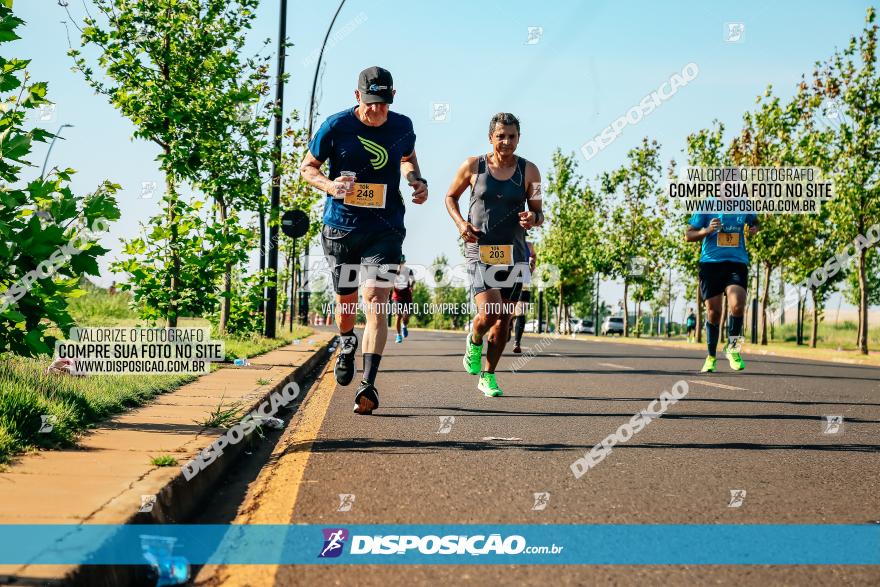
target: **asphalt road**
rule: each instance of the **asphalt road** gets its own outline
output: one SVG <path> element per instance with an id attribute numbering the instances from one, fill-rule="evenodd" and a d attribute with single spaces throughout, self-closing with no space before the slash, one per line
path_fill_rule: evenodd
<path id="1" fill-rule="evenodd" d="M 506 352 L 497 374 L 505 397 L 485 398 L 476 388 L 477 378 L 462 371 L 463 334 L 417 331 L 401 345 L 389 340 L 377 383 L 382 407 L 369 417 L 351 414 L 355 386 L 336 387 L 319 417 L 320 426 L 301 475 L 290 522 L 336 526 L 361 523 L 695 524 L 702 523 L 865 523 L 880 519 L 880 369 L 746 354 L 747 370 L 734 374 L 720 355 L 718 374 L 699 374 L 705 350 L 695 344 L 692 350 L 618 343 L 527 337 L 523 345 L 541 350 L 514 373 L 510 369 L 519 356 Z M 552 585 L 709 584 L 748 585 L 880 585 L 880 567 L 858 566 L 392 566 L 320 566 L 278 567 L 272 581 L 277 585 L 483 585 L 516 584 Z M 571 473 L 571 463 L 679 380 L 688 381 L 689 394 L 578 480 Z M 823 416 L 843 415 L 843 432 L 827 435 Z M 339 494 L 355 495 L 351 511 L 339 511 Z M 550 493 L 546 508 L 535 510 L 535 493 Z M 741 507 L 731 507 L 731 490 L 745 490 Z"/>

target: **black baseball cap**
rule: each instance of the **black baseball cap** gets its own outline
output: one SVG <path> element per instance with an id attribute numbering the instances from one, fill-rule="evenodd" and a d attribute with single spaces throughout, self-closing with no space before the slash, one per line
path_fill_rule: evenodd
<path id="1" fill-rule="evenodd" d="M 393 81 L 391 73 L 382 67 L 374 66 L 366 69 L 360 72 L 358 82 L 358 89 L 361 95 L 361 100 L 365 103 L 393 103 Z"/>

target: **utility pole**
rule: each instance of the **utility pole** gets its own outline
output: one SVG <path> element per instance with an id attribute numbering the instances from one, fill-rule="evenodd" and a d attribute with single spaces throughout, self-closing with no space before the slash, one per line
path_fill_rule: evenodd
<path id="1" fill-rule="evenodd" d="M 274 131 L 274 150 L 272 166 L 272 179 L 269 221 L 268 266 L 272 273 L 272 285 L 268 288 L 265 312 L 265 338 L 275 338 L 276 332 L 278 257 L 279 233 L 280 181 L 283 104 L 286 38 L 287 0 L 280 0 L 280 13 L 276 92 L 276 109 Z"/>
<path id="2" fill-rule="evenodd" d="M 325 34 L 319 53 L 318 57 L 311 91 L 307 124 L 308 134 L 307 139 L 310 140 L 312 136 L 315 116 L 315 97 L 318 78 L 322 62 L 323 54 L 330 34 L 338 16 L 346 0 L 341 0 Z M 307 324 L 308 311 L 310 292 L 307 288 L 301 288 L 299 295 L 301 296 L 300 303 L 300 319 L 303 324 Z M 306 240 L 303 253 L 303 261 L 301 265 L 302 278 L 301 283 L 307 283 L 308 279 L 308 265 L 307 258 L 309 251 L 309 244 Z"/>

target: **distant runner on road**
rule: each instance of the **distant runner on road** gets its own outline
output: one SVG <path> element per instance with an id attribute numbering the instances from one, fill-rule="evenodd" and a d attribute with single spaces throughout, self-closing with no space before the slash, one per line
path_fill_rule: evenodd
<path id="1" fill-rule="evenodd" d="M 696 328 L 697 320 L 693 308 L 690 308 L 688 315 L 686 319 L 687 337 L 687 343 L 696 342 Z"/>
<path id="2" fill-rule="evenodd" d="M 397 305 L 396 322 L 396 343 L 402 343 L 404 338 L 408 337 L 408 330 L 407 326 L 410 318 L 411 307 L 413 300 L 413 288 L 415 281 L 413 273 L 411 269 L 405 265 L 405 257 L 401 256 L 401 261 L 394 284 L 394 288 L 392 294 L 392 300 Z"/>
<path id="3" fill-rule="evenodd" d="M 366 327 L 364 331 L 363 378 L 355 396 L 354 413 L 369 414 L 380 405 L 375 382 L 387 336 L 386 308 L 393 280 L 402 256 L 402 244 L 406 233 L 404 225 L 405 206 L 399 187 L 402 174 L 413 190 L 412 203 L 423 204 L 428 198 L 427 182 L 421 175 L 415 152 L 415 135 L 410 118 L 388 110 L 395 94 L 391 72 L 380 67 L 370 67 L 360 72 L 355 96 L 358 105 L 328 117 L 312 138 L 300 172 L 309 184 L 327 193 L 321 238 L 324 251 L 332 268 L 341 349 L 333 372 L 339 385 L 348 385 L 356 374 L 355 355 L 358 344 L 354 329 L 361 265 L 365 267 L 364 292 Z M 329 160 L 329 173 L 325 176 L 320 167 Z"/>
<path id="4" fill-rule="evenodd" d="M 500 396 L 504 393 L 496 383 L 495 370 L 508 340 L 514 304 L 520 299 L 524 281 L 529 273 L 529 250 L 526 244 L 526 230 L 541 224 L 544 218 L 540 196 L 540 174 L 537 166 L 514 154 L 520 138 L 520 121 L 511 113 L 499 113 L 491 118 L 488 137 L 493 150 L 485 155 L 468 157 L 461 165 L 447 193 L 446 207 L 465 243 L 465 253 L 470 281 L 478 312 L 466 341 L 466 350 L 463 358 L 464 370 L 473 375 L 479 374 L 478 388 L 486 396 Z M 461 216 L 458 199 L 469 186 L 471 190 L 467 221 Z M 485 368 L 481 371 L 483 337 L 489 334 Z"/>
<path id="5" fill-rule="evenodd" d="M 693 214 L 689 220 L 686 235 L 687 242 L 702 241 L 699 268 L 700 291 L 707 311 L 706 324 L 706 334 L 708 353 L 701 372 L 716 372 L 716 351 L 719 338 L 722 312 L 722 294 L 726 294 L 728 302 L 728 342 L 724 348 L 731 368 L 736 371 L 744 370 L 745 366 L 740 354 L 748 277 L 749 256 L 745 247 L 745 233 L 753 235 L 759 230 L 756 214 Z"/>
<path id="6" fill-rule="evenodd" d="M 528 262 L 529 270 L 529 275 L 524 279 L 522 291 L 520 298 L 516 305 L 515 315 L 513 319 L 514 341 L 512 352 L 516 354 L 521 353 L 521 342 L 524 330 L 526 319 L 525 314 L 531 299 L 530 295 L 531 273 L 534 272 L 536 264 L 536 255 L 534 247 L 532 243 L 528 241 L 526 243 L 529 250 L 529 258 Z"/>

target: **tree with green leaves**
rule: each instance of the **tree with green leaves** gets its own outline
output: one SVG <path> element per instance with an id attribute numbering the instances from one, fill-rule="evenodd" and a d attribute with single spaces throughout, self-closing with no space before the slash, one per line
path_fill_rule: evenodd
<path id="1" fill-rule="evenodd" d="M 163 277 L 152 277 L 151 287 L 159 285 L 168 289 L 163 305 L 169 327 L 176 326 L 179 313 L 192 311 L 183 302 L 195 299 L 194 292 L 182 292 L 182 244 L 178 229 L 185 206 L 180 203 L 181 183 L 196 181 L 203 166 L 206 149 L 218 135 L 217 125 L 226 123 L 231 101 L 246 103 L 252 98 L 238 84 L 241 65 L 239 55 L 244 44 L 244 34 L 251 26 L 259 0 L 157 0 L 153 2 L 139 2 L 131 0 L 94 0 L 99 17 L 86 16 L 80 29 L 82 47 L 97 51 L 96 63 L 104 75 L 97 75 L 81 49 L 71 47 L 69 53 L 74 60 L 75 67 L 96 92 L 105 96 L 135 126 L 134 137 L 154 142 L 162 150 L 157 159 L 165 176 L 166 190 L 161 203 L 165 206 L 164 251 L 167 259 L 153 268 L 166 271 Z"/>
<path id="2" fill-rule="evenodd" d="M 830 177 L 834 181 L 835 199 L 828 204 L 830 218 L 840 241 L 847 243 L 865 235 L 868 228 L 880 221 L 880 186 L 877 181 L 880 170 L 880 76 L 877 60 L 877 46 L 878 28 L 875 9 L 871 7 L 867 11 L 864 28 L 859 35 L 851 37 L 848 45 L 817 66 L 810 84 L 802 81 L 801 90 L 810 94 L 810 106 L 835 121 L 835 128 L 829 144 L 831 166 Z M 869 276 L 869 254 L 865 248 L 859 248 L 855 270 L 859 294 L 858 304 L 859 314 L 858 347 L 861 353 L 868 354 L 868 309 L 871 299 L 871 280 Z M 833 111 L 835 116 L 827 116 Z"/>
<path id="3" fill-rule="evenodd" d="M 610 225 L 614 233 L 607 236 L 615 254 L 609 257 L 610 273 L 624 282 L 624 336 L 629 336 L 629 322 L 628 299 L 629 289 L 634 279 L 634 265 L 640 265 L 644 262 L 652 266 L 656 264 L 656 248 L 662 238 L 662 228 L 664 221 L 657 207 L 658 198 L 663 194 L 662 170 L 659 158 L 660 144 L 655 140 L 649 141 L 646 136 L 639 146 L 632 149 L 627 153 L 627 163 L 617 169 L 602 175 L 602 191 L 611 201 Z"/>
<path id="4" fill-rule="evenodd" d="M 732 141 L 728 151 L 728 158 L 731 163 L 741 166 L 768 167 L 797 165 L 798 161 L 793 135 L 802 117 L 802 111 L 796 99 L 784 104 L 772 91 L 772 87 L 768 87 L 764 94 L 757 99 L 757 108 L 752 112 L 744 113 L 742 131 Z M 798 253 L 791 240 L 798 235 L 799 220 L 791 215 L 771 215 L 759 216 L 761 231 L 748 238 L 746 244 L 754 263 L 760 263 L 764 271 L 763 276 L 764 280 L 760 305 L 760 344 L 767 345 L 767 312 L 769 304 L 771 277 L 774 271 Z"/>
<path id="5" fill-rule="evenodd" d="M 553 155 L 553 168 L 548 176 L 546 224 L 542 228 L 540 239 L 537 249 L 541 263 L 547 263 L 557 266 L 559 279 L 547 292 L 548 298 L 555 296 L 557 300 L 557 319 L 560 335 L 570 331 L 570 306 L 578 302 L 593 299 L 595 274 L 603 269 L 603 229 L 602 224 L 603 208 L 599 197 L 577 173 L 577 164 L 574 154 L 564 155 L 557 149 Z"/>
<path id="6" fill-rule="evenodd" d="M 97 259 L 107 251 L 96 242 L 109 227 L 109 222 L 120 218 L 114 195 L 120 186 L 106 181 L 94 192 L 85 196 L 75 196 L 69 186 L 73 169 L 53 170 L 46 176 L 27 181 L 23 177 L 23 168 L 35 168 L 27 161 L 34 143 L 45 142 L 55 136 L 40 128 L 25 130 L 26 114 L 48 104 L 46 82 L 32 82 L 27 72 L 28 60 L 0 57 L 0 93 L 4 94 L 0 111 L 0 354 L 10 352 L 25 356 L 53 353 L 55 338 L 46 334 L 49 328 L 56 325 L 66 337 L 74 322 L 68 311 L 68 299 L 85 294 L 79 285 L 84 275 L 100 275 Z M 0 44 L 20 38 L 15 30 L 24 23 L 7 6 L 0 6 Z"/>

